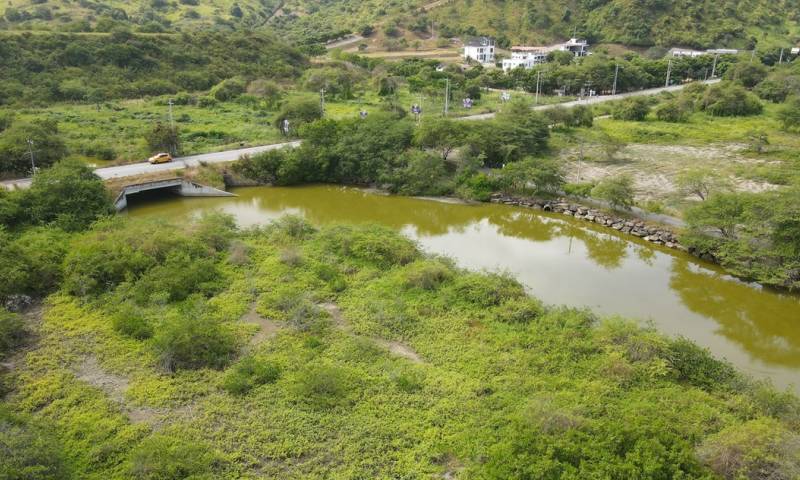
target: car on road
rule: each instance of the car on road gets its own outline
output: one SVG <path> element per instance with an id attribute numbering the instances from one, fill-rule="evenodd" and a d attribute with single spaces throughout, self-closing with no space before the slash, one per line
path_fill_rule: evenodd
<path id="1" fill-rule="evenodd" d="M 163 152 L 152 156 L 147 161 L 151 164 L 158 164 L 171 162 L 173 160 L 172 156 L 168 153 L 163 153 Z"/>

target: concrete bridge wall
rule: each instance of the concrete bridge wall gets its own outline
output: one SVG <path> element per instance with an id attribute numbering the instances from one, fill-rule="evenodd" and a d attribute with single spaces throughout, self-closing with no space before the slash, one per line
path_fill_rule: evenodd
<path id="1" fill-rule="evenodd" d="M 128 207 L 128 196 L 146 191 L 159 190 L 168 190 L 179 196 L 196 197 L 218 197 L 235 196 L 235 194 L 179 178 L 175 178 L 131 185 L 124 187 L 115 201 L 115 207 L 118 212 Z"/>

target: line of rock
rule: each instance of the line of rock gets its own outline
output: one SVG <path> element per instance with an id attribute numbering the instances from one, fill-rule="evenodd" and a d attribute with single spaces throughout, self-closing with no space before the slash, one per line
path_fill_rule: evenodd
<path id="1" fill-rule="evenodd" d="M 490 195 L 490 202 L 538 209 L 549 212 L 559 213 L 589 222 L 595 223 L 613 229 L 622 233 L 631 235 L 652 243 L 683 251 L 689 250 L 680 244 L 678 236 L 670 230 L 662 226 L 650 225 L 641 220 L 635 219 L 627 219 L 615 216 L 599 210 L 568 202 L 564 199 L 552 200 L 545 200 L 512 196 L 498 193 Z"/>

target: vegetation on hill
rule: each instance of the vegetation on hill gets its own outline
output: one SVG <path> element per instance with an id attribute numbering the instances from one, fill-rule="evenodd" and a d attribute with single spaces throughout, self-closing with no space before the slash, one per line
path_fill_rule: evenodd
<path id="1" fill-rule="evenodd" d="M 523 478 L 646 477 L 751 478 L 769 471 L 770 478 L 791 479 L 799 467 L 800 404 L 797 398 L 748 379 L 685 339 L 670 339 L 617 318 L 600 319 L 590 312 L 543 305 L 508 276 L 461 271 L 448 260 L 424 255 L 406 237 L 381 227 L 341 225 L 318 229 L 293 216 L 253 230 L 238 231 L 229 217 L 215 213 L 181 224 L 113 218 L 51 241 L 62 253 L 45 261 L 61 278 L 46 303 L 41 322 L 25 324 L 4 313 L 0 318 L 4 350 L 20 344 L 19 329 L 31 328 L 37 337 L 12 375 L 3 375 L 8 392 L 0 413 L 0 474 L 7 477 L 64 478 L 237 478 L 252 476 L 292 478 L 404 477 Z"/>
<path id="2" fill-rule="evenodd" d="M 666 1 L 652 0 L 575 0 L 564 2 L 521 0 L 498 2 L 486 0 L 456 0 L 430 12 L 429 16 L 437 22 L 440 34 L 452 33 L 458 35 L 465 33 L 494 34 L 504 43 L 543 44 L 577 35 L 593 42 L 614 42 L 637 46 L 681 46 L 705 48 L 728 46 L 749 49 L 763 42 L 780 40 L 785 47 L 796 41 L 798 14 L 791 1 L 695 0 Z"/>
<path id="3" fill-rule="evenodd" d="M 0 45 L 0 104 L 32 104 L 57 101 L 78 101 L 98 103 L 108 99 L 137 97 L 207 90 L 226 79 L 237 77 L 247 80 L 266 79 L 291 79 L 299 75 L 306 62 L 301 53 L 265 34 L 202 33 L 175 35 L 142 35 L 119 30 L 109 34 L 91 35 L 65 34 L 2 34 Z"/>

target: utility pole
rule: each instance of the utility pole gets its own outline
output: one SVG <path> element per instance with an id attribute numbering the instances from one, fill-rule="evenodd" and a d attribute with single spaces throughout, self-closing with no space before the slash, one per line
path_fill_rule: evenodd
<path id="1" fill-rule="evenodd" d="M 324 118 L 325 110 L 325 97 L 324 99 L 325 90 L 323 87 L 320 91 L 320 102 L 321 114 Z"/>
<path id="2" fill-rule="evenodd" d="M 670 82 L 671 68 L 671 59 L 669 59 L 667 72 L 665 84 L 665 87 L 668 87 Z"/>
<path id="3" fill-rule="evenodd" d="M 536 93 L 535 98 L 535 105 L 538 105 L 539 96 L 540 92 L 540 84 L 541 70 L 538 70 L 537 73 Z"/>
<path id="4" fill-rule="evenodd" d="M 782 61 L 784 52 L 784 48 L 781 48 L 780 52 L 779 63 L 780 64 L 782 64 Z"/>
<path id="5" fill-rule="evenodd" d="M 752 62 L 754 58 L 754 54 L 755 56 L 756 51 L 755 47 L 754 47 L 751 53 L 751 55 L 749 63 L 753 64 L 752 63 Z"/>
<path id="6" fill-rule="evenodd" d="M 33 148 L 32 148 L 34 144 L 33 140 L 29 138 L 27 138 L 27 142 L 29 150 L 29 154 L 31 159 L 32 171 L 32 175 L 35 175 L 36 173 L 35 161 L 34 156 Z"/>
<path id="7" fill-rule="evenodd" d="M 715 78 L 715 75 L 717 63 L 719 55 L 720 54 L 716 54 L 714 58 L 714 59 L 711 76 L 712 79 Z"/>
<path id="8" fill-rule="evenodd" d="M 445 96 L 444 103 L 444 116 L 446 117 L 448 116 L 449 104 L 449 99 L 450 81 L 448 77 L 446 80 Z"/>
<path id="9" fill-rule="evenodd" d="M 168 103 L 169 107 L 169 115 L 170 125 L 173 130 L 174 128 L 173 111 L 172 106 L 173 108 L 173 100 L 169 99 Z"/>
<path id="10" fill-rule="evenodd" d="M 616 95 L 617 85 L 618 76 L 619 68 L 619 64 L 616 64 L 615 69 L 615 73 L 613 83 L 612 91 L 612 95 Z"/>

